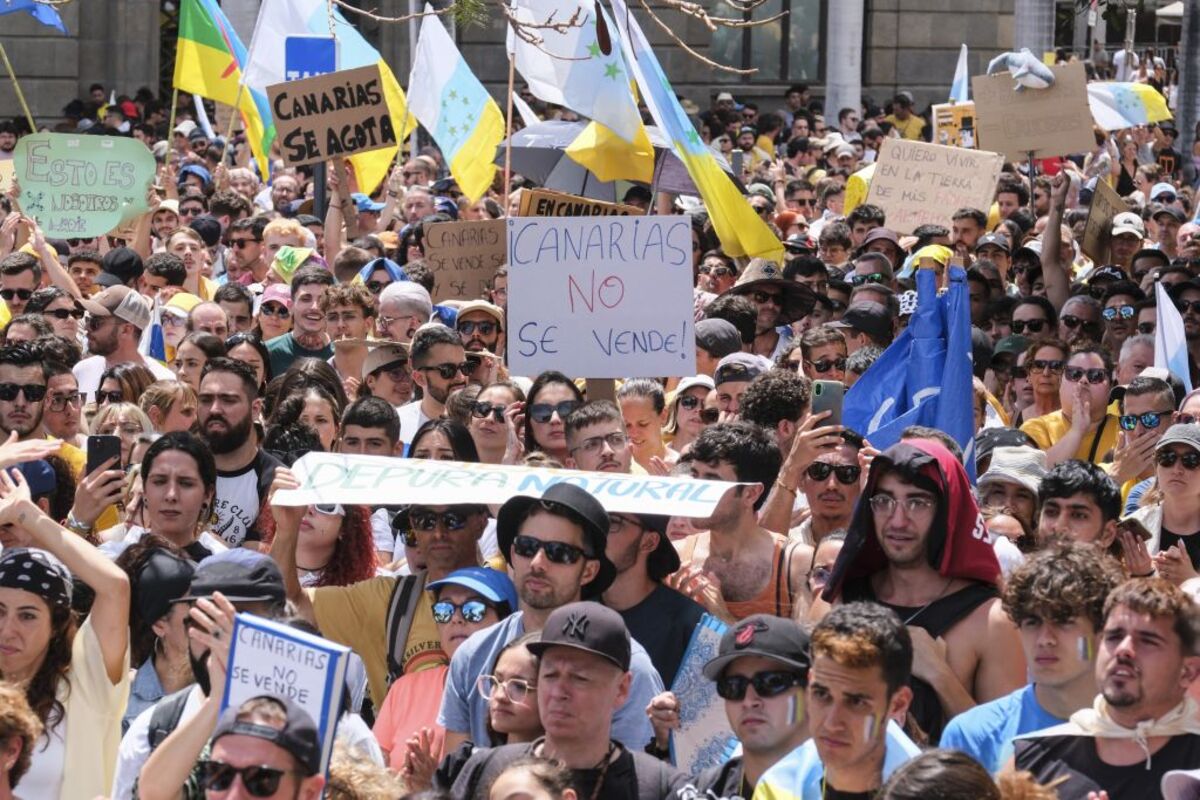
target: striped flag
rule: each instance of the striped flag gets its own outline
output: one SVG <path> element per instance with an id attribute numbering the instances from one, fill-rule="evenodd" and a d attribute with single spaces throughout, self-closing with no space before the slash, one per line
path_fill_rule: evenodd
<path id="1" fill-rule="evenodd" d="M 1157 319 L 1155 331 L 1155 367 L 1167 369 L 1181 380 L 1188 392 L 1192 390 L 1190 375 L 1187 343 L 1182 318 L 1174 303 L 1163 284 L 1157 282 L 1155 287 L 1157 310 Z"/>
<path id="2" fill-rule="evenodd" d="M 949 99 L 951 103 L 964 103 L 969 101 L 968 49 L 966 43 L 962 44 L 951 88 Z"/>
<path id="3" fill-rule="evenodd" d="M 167 359 L 165 338 L 162 323 L 162 307 L 160 299 L 155 297 L 150 324 L 143 330 L 138 347 L 138 352 L 142 355 L 165 363 Z"/>

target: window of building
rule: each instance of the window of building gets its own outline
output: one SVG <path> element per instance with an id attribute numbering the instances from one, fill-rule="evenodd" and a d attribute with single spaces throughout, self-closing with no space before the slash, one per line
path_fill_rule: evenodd
<path id="1" fill-rule="evenodd" d="M 755 74 L 744 76 L 728 73 L 719 73 L 719 80 L 726 82 L 820 82 L 824 75 L 824 53 L 821 34 L 824 28 L 826 0 L 767 0 L 751 13 L 743 14 L 744 19 L 764 19 L 786 11 L 786 15 L 771 24 L 741 28 L 720 27 L 713 33 L 708 55 L 720 63 L 745 69 L 757 69 Z M 711 15 L 719 17 L 732 16 L 730 5 L 722 0 L 707 0 L 706 7 Z"/>

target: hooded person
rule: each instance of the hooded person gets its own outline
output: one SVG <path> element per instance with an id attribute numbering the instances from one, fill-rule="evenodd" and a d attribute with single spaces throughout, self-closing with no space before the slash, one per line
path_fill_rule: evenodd
<path id="1" fill-rule="evenodd" d="M 969 707 L 1017 690 L 1025 678 L 1018 633 L 1001 609 L 998 588 L 1002 574 L 963 466 L 943 444 L 929 439 L 905 439 L 873 459 L 864 491 L 850 524 L 847 537 L 822 597 L 829 602 L 871 601 L 893 609 L 914 635 L 913 700 L 910 713 L 931 741 L 936 741 L 946 720 Z M 944 650 L 935 640 L 944 639 Z"/>

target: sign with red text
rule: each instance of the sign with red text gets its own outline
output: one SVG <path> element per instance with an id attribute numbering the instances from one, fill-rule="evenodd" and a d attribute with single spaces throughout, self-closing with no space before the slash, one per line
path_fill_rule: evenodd
<path id="1" fill-rule="evenodd" d="M 883 139 L 865 202 L 884 209 L 887 228 L 906 235 L 922 225 L 935 224 L 950 228 L 952 215 L 960 208 L 969 207 L 987 211 L 991 205 L 997 181 L 1004 159 L 999 154 L 901 139 Z"/>
<path id="2" fill-rule="evenodd" d="M 508 352 L 512 374 L 534 376 L 545 370 L 559 370 L 572 377 L 605 378 L 687 376 L 696 372 L 691 257 L 691 226 L 686 216 L 614 216 L 606 217 L 519 217 L 507 219 L 509 279 Z"/>

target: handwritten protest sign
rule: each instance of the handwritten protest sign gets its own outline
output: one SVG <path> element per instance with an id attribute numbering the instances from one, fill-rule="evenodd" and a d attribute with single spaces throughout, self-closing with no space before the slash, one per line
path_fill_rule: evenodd
<path id="1" fill-rule="evenodd" d="M 522 192 L 518 216 L 551 217 L 580 216 L 616 216 L 641 215 L 645 212 L 634 206 L 611 203 L 545 189 L 527 189 Z"/>
<path id="2" fill-rule="evenodd" d="M 134 139 L 122 137 L 38 133 L 20 138 L 14 152 L 15 173 L 21 187 L 21 205 L 25 213 L 36 220 L 48 238 L 86 238 L 106 234 L 121 223 L 148 211 L 145 192 L 155 177 L 156 165 L 153 155 L 145 145 Z"/>
<path id="3" fill-rule="evenodd" d="M 384 95 L 378 65 L 372 65 L 269 86 L 267 91 L 273 113 L 282 155 L 287 166 L 298 166 L 321 162 L 332 158 L 397 145 L 396 134 Z"/>
<path id="4" fill-rule="evenodd" d="M 1096 183 L 1090 204 L 1081 245 L 1084 252 L 1098 264 L 1105 264 L 1109 261 L 1108 256 L 1113 218 L 1118 214 L 1129 210 L 1128 206 L 1122 199 L 1119 194 L 1101 178 Z"/>
<path id="5" fill-rule="evenodd" d="M 385 496 L 390 504 L 424 503 L 434 505 L 460 504 L 466 496 L 476 503 L 498 505 L 517 495 L 541 496 L 550 486 L 565 482 L 588 490 L 609 512 L 671 514 L 689 517 L 709 517 L 723 494 L 738 484 L 681 477 L 663 477 L 473 463 L 313 452 L 304 455 L 292 468 L 301 487 L 297 489 L 276 492 L 275 501 L 286 506 L 334 503 L 376 505 Z"/>
<path id="6" fill-rule="evenodd" d="M 941 145 L 971 149 L 976 147 L 975 117 L 976 113 L 974 102 L 962 102 L 964 103 L 936 104 L 931 107 L 933 126 L 933 142 Z"/>
<path id="7" fill-rule="evenodd" d="M 292 627 L 249 614 L 239 612 L 235 620 L 222 710 L 262 695 L 286 697 L 309 713 L 316 724 L 322 740 L 322 766 L 327 769 L 333 746 L 337 723 L 340 713 L 349 648 Z"/>
<path id="8" fill-rule="evenodd" d="M 434 274 L 435 285 L 432 297 L 435 304 L 447 300 L 470 300 L 484 295 L 497 268 L 504 263 L 507 248 L 504 220 L 435 223 L 425 229 L 424 247 L 425 253 L 424 262 Z"/>
<path id="9" fill-rule="evenodd" d="M 921 225 L 934 224 L 950 227 L 951 215 L 960 208 L 969 207 L 985 210 L 991 205 L 996 184 L 1003 162 L 1002 156 L 988 152 L 936 145 L 902 139 L 883 139 L 866 201 L 884 209 L 888 228 L 902 234 L 910 233 Z"/>
<path id="10" fill-rule="evenodd" d="M 512 218 L 508 222 L 509 303 L 508 308 L 510 366 L 514 374 L 531 375 L 547 370 L 560 370 L 569 375 L 602 378 L 690 375 L 695 372 L 694 313 L 691 280 L 691 227 L 686 216 L 570 218 Z"/>
<path id="11" fill-rule="evenodd" d="M 703 666 L 719 655 L 720 641 L 728 627 L 724 622 L 708 614 L 704 614 L 694 630 L 671 687 L 679 702 L 679 727 L 671 733 L 670 746 L 672 763 L 684 773 L 694 775 L 707 768 L 725 762 L 734 754 L 738 741 L 730 726 L 723 701 L 715 692 L 713 682 L 703 675 Z"/>
<path id="12" fill-rule="evenodd" d="M 0 194 L 7 192 L 11 186 L 14 173 L 14 164 L 12 160 L 0 161 Z"/>
<path id="13" fill-rule="evenodd" d="M 1055 84 L 1047 89 L 1030 89 L 1020 92 L 1014 91 L 1014 81 L 1009 73 L 972 76 L 972 87 L 977 113 L 978 146 L 999 153 L 1014 161 L 1027 159 L 1031 151 L 1040 159 L 1092 150 L 1095 144 L 1092 128 L 1093 122 L 1087 98 L 1085 70 L 1082 61 L 1051 67 L 1055 77 Z"/>

